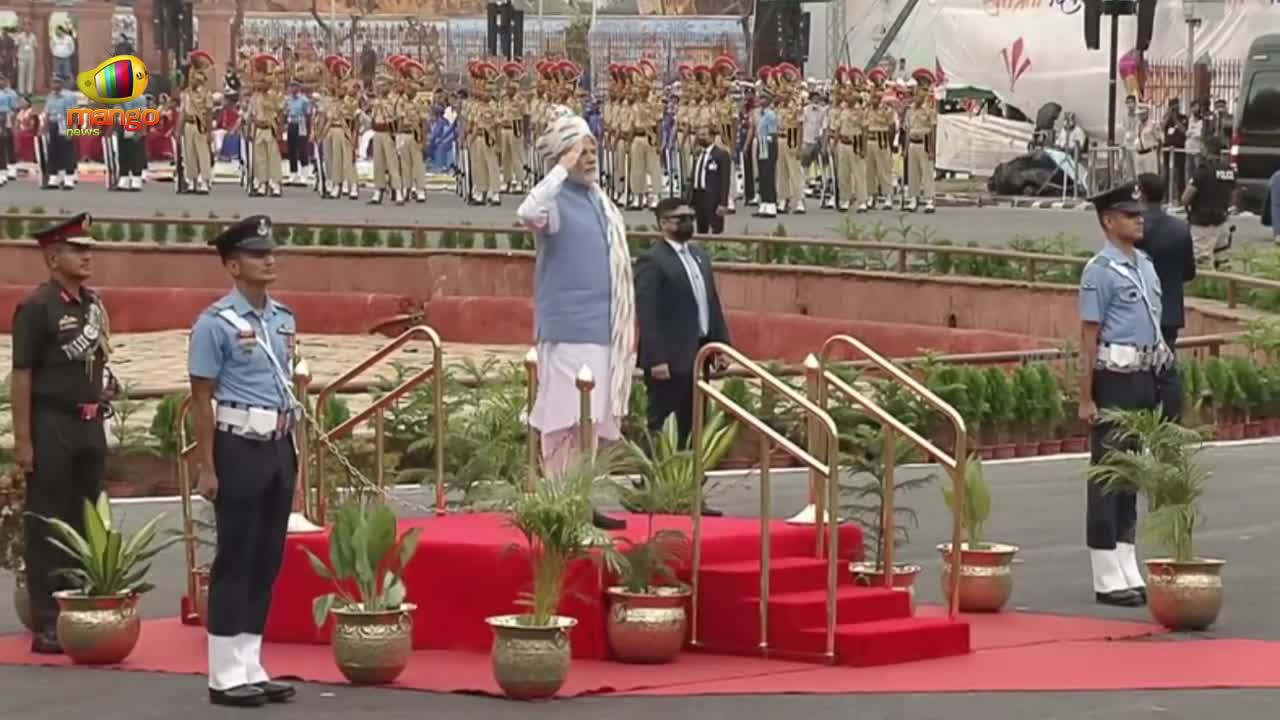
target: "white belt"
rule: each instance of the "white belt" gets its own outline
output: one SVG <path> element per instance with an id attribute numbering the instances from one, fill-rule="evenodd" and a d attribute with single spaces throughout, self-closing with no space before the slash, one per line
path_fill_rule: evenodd
<path id="1" fill-rule="evenodd" d="M 283 418 L 286 422 L 282 424 L 282 413 L 273 409 L 236 407 L 219 404 L 215 411 L 215 421 L 219 427 L 237 435 L 241 435 L 265 438 L 275 438 L 290 430 L 288 423 L 289 418 Z"/>

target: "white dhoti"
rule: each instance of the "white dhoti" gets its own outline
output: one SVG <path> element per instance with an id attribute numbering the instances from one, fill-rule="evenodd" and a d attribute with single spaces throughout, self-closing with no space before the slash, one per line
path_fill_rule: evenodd
<path id="1" fill-rule="evenodd" d="M 581 415 L 580 394 L 575 382 L 583 365 L 589 368 L 595 381 L 591 394 L 591 416 L 595 439 L 616 440 L 621 437 L 621 427 L 627 408 L 612 408 L 610 381 L 613 372 L 627 372 L 626 368 L 612 367 L 610 348 L 606 345 L 544 342 L 537 345 L 538 363 L 538 391 L 530 417 L 530 424 L 541 433 L 542 457 L 545 471 L 550 474 L 561 472 L 571 464 L 582 450 L 579 435 Z M 587 449 L 594 454 L 596 448 Z"/>

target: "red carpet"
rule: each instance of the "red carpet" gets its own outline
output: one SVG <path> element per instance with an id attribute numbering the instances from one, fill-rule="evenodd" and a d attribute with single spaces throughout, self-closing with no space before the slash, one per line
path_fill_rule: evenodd
<path id="1" fill-rule="evenodd" d="M 670 666 L 634 666 L 595 660 L 575 660 L 561 697 L 608 693 L 659 696 L 728 694 L 1121 690 L 1125 689 L 1280 688 L 1280 644 L 1253 640 L 1191 640 L 1179 642 L 1099 642 L 1098 637 L 1123 638 L 1152 631 L 1152 626 L 1137 623 L 1006 612 L 973 624 L 973 645 L 992 648 L 963 656 L 906 664 L 859 669 L 687 652 Z M 204 630 L 167 619 L 146 622 L 138 649 L 117 669 L 199 675 L 206 672 Z M 425 691 L 497 694 L 486 653 L 419 650 L 395 687 Z M 344 683 L 326 646 L 269 643 L 265 648 L 266 664 L 273 673 L 321 683 Z M 0 636 L 0 665 L 67 666 L 65 658 L 30 654 L 27 635 Z M 1019 647 L 997 646 L 1010 640 L 1024 643 Z M 1018 631 L 997 630 L 1006 623 Z M 1093 640 L 1072 640 L 1096 633 Z"/>

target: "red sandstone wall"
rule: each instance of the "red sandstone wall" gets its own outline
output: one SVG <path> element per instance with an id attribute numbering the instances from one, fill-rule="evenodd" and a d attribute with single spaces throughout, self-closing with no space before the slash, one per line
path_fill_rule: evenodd
<path id="1" fill-rule="evenodd" d="M 1057 339 L 1075 338 L 1078 333 L 1077 293 L 1070 287 L 971 278 L 914 276 L 822 268 L 718 264 L 716 275 L 725 308 L 850 320 L 941 326 L 978 329 Z M 426 299 L 438 296 L 489 297 L 532 295 L 532 256 L 501 251 L 431 252 L 373 249 L 286 248 L 282 253 L 280 290 L 385 294 Z M 229 281 L 213 252 L 200 246 L 102 245 L 95 255 L 95 285 L 225 288 Z M 42 260 L 32 243 L 1 242 L 0 284 L 24 285 L 45 276 Z M 1186 334 L 1210 334 L 1236 331 L 1235 319 L 1213 315 L 1190 309 Z"/>

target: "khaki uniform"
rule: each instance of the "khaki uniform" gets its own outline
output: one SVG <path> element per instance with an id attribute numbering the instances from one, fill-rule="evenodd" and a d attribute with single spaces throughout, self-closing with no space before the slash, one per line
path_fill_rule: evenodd
<path id="1" fill-rule="evenodd" d="M 252 140 L 253 144 L 253 184 L 260 190 L 266 185 L 273 195 L 278 195 L 282 184 L 282 160 L 279 148 L 280 124 L 285 102 L 283 94 L 274 89 L 254 93 L 250 100 L 250 116 L 253 126 Z"/>
<path id="2" fill-rule="evenodd" d="M 630 145 L 630 185 L 634 200 L 639 204 L 644 194 L 649 196 L 651 205 L 655 204 L 662 190 L 662 170 L 657 151 L 658 145 L 658 128 L 663 112 L 660 102 L 650 96 L 634 103 L 628 117 L 632 137 Z"/>
<path id="3" fill-rule="evenodd" d="M 927 104 L 912 105 L 907 114 L 908 141 L 907 158 L 908 197 L 912 207 L 920 196 L 930 207 L 934 200 L 935 187 L 934 183 L 935 175 L 934 161 L 937 118 L 936 111 Z"/>
<path id="4" fill-rule="evenodd" d="M 730 160 L 730 189 L 727 210 L 731 212 L 735 210 L 735 204 L 737 192 L 737 184 L 736 173 L 738 161 L 737 145 L 740 128 L 740 118 L 739 107 L 731 97 L 725 97 L 717 102 L 717 128 L 721 145 L 728 153 Z"/>
<path id="5" fill-rule="evenodd" d="M 895 126 L 896 114 L 892 108 L 880 106 L 868 110 L 866 114 L 867 174 L 868 194 L 880 199 L 881 207 L 891 207 L 893 193 L 892 154 L 892 139 Z"/>
<path id="6" fill-rule="evenodd" d="M 838 189 L 840 196 L 840 209 L 845 210 L 852 205 L 864 211 L 868 200 L 866 158 L 866 143 L 864 133 L 865 109 L 847 103 L 832 111 L 831 125 L 835 142 L 835 155 Z"/>
<path id="7" fill-rule="evenodd" d="M 403 190 L 403 181 L 396 146 L 395 134 L 398 111 L 399 96 L 394 93 L 372 99 L 370 110 L 371 123 L 374 134 L 371 149 L 375 190 L 374 202 L 380 202 L 384 193 L 389 190 L 398 198 Z"/>
<path id="8" fill-rule="evenodd" d="M 423 149 L 424 121 L 419 104 L 414 96 L 397 94 L 396 113 L 396 129 L 395 143 L 402 185 L 405 192 L 414 194 L 420 201 L 425 200 L 426 175 L 423 160 Z"/>
<path id="9" fill-rule="evenodd" d="M 526 115 L 528 111 L 528 101 L 523 94 L 518 93 L 504 97 L 499 110 L 502 118 L 501 147 L 501 168 L 504 184 L 508 191 L 517 192 L 522 189 L 525 175 L 525 155 Z"/>
<path id="10" fill-rule="evenodd" d="M 465 127 L 467 147 L 469 152 L 472 194 L 472 201 L 482 202 L 487 198 L 490 203 L 499 203 L 500 171 L 498 156 L 500 109 L 495 101 L 478 99 L 468 103 Z"/>
<path id="11" fill-rule="evenodd" d="M 619 202 L 625 202 L 628 192 L 628 162 L 630 139 L 630 114 L 631 104 L 626 100 L 620 98 L 609 105 L 613 109 L 611 134 L 609 140 L 609 149 L 611 156 L 612 175 L 611 182 L 614 199 Z"/>
<path id="12" fill-rule="evenodd" d="M 358 179 L 356 175 L 354 163 L 354 153 L 356 130 L 360 109 L 358 100 L 350 95 L 340 99 L 330 100 L 326 108 L 325 153 L 325 164 L 326 176 L 336 196 L 346 192 L 353 198 L 358 196 Z"/>
<path id="13" fill-rule="evenodd" d="M 778 109 L 779 127 L 779 148 L 776 172 L 779 203 L 792 210 L 803 209 L 804 189 L 804 173 L 800 158 L 803 136 L 802 112 L 798 101 L 789 101 Z"/>
<path id="14" fill-rule="evenodd" d="M 692 171 L 691 161 L 696 131 L 694 120 L 697 105 L 691 98 L 683 98 L 678 104 L 674 115 L 676 138 L 676 145 L 678 157 L 680 177 L 682 184 L 687 181 Z"/>
<path id="15" fill-rule="evenodd" d="M 181 110 L 183 118 L 183 125 L 181 137 L 184 165 L 184 174 L 189 186 L 194 188 L 199 192 L 208 190 L 212 182 L 210 119 L 213 104 L 212 95 L 205 87 L 190 89 L 181 92 Z"/>

